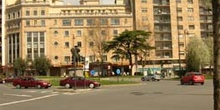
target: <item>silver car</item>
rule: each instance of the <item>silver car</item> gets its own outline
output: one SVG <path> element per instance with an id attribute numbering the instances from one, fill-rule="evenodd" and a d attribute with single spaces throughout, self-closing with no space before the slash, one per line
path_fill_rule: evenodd
<path id="1" fill-rule="evenodd" d="M 161 79 L 160 75 L 152 74 L 148 74 L 145 76 L 141 77 L 141 80 L 144 81 L 151 81 L 149 80 L 154 81 L 160 81 Z"/>

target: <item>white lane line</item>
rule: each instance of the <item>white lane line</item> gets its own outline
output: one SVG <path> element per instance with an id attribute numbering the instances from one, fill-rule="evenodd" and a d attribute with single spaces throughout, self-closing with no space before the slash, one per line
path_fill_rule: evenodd
<path id="1" fill-rule="evenodd" d="M 38 100 L 51 97 L 58 95 L 59 94 L 50 94 L 52 95 L 41 96 L 43 97 L 38 97 L 30 99 L 17 101 L 5 103 L 0 104 L 0 108 L 2 106 L 5 106 L 15 104 L 26 102 Z"/>
<path id="2" fill-rule="evenodd" d="M 2 94 L 4 95 L 11 96 L 24 97 L 33 97 L 30 95 L 25 95 L 13 94 Z"/>

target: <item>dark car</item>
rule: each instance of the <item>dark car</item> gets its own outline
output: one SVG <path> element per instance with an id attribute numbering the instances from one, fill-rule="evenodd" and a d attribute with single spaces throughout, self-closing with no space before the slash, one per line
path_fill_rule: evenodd
<path id="1" fill-rule="evenodd" d="M 99 87 L 102 85 L 98 82 L 94 81 L 85 79 L 84 77 L 80 77 L 76 76 L 78 77 L 69 77 L 65 79 L 61 80 L 60 81 L 60 86 L 64 86 L 66 88 L 71 88 L 76 86 L 77 87 L 85 87 L 94 88 Z"/>
<path id="2" fill-rule="evenodd" d="M 15 86 L 17 88 L 21 88 L 22 87 L 27 88 L 32 87 L 36 87 L 40 89 L 41 88 L 48 88 L 52 86 L 51 83 L 45 81 L 39 80 L 33 77 L 29 76 L 23 76 L 25 77 L 20 77 L 14 80 L 13 81 L 13 86 Z"/>
<path id="3" fill-rule="evenodd" d="M 201 83 L 199 84 L 203 85 L 205 81 L 205 79 L 204 75 L 198 72 L 188 72 L 181 78 L 180 82 L 182 86 L 183 84 L 187 83 L 191 85 L 194 85 L 196 83 Z"/>

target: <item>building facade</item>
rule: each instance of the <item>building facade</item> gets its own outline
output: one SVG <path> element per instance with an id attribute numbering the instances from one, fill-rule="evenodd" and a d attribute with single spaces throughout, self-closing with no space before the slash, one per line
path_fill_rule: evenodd
<path id="1" fill-rule="evenodd" d="M 209 37 L 212 30 L 212 26 L 211 22 L 212 18 L 212 14 L 209 8 L 204 6 L 202 0 L 135 0 L 135 3 L 132 3 L 132 0 L 115 0 L 115 4 L 104 5 L 100 4 L 99 0 L 80 0 L 80 5 L 65 4 L 62 0 L 11 0 L 6 2 L 5 21 L 5 57 L 2 59 L 5 61 L 5 65 L 12 63 L 16 59 L 20 57 L 26 59 L 26 58 L 33 59 L 39 56 L 46 56 L 51 60 L 53 67 L 61 68 L 71 64 L 71 53 L 70 51 L 72 47 L 77 46 L 81 49 L 80 54 L 85 57 L 88 61 L 93 62 L 97 61 L 101 56 L 106 61 L 114 63 L 118 63 L 111 59 L 111 53 L 100 54 L 101 52 L 100 46 L 103 41 L 110 40 L 115 36 L 127 29 L 128 30 L 136 29 L 149 31 L 152 33 L 148 43 L 157 48 L 154 50 L 150 50 L 148 54 L 144 55 L 147 68 L 153 68 L 157 69 L 166 68 L 172 68 L 176 66 L 184 66 L 185 52 L 186 45 L 190 37 Z M 134 7 L 135 13 L 131 12 Z M 143 61 L 139 61 L 140 65 Z"/>

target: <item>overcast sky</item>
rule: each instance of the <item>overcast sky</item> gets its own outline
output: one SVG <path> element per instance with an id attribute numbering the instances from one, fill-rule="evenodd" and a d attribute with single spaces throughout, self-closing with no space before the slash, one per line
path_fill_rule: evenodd
<path id="1" fill-rule="evenodd" d="M 79 0 L 62 0 L 66 3 L 79 4 Z M 114 0 L 100 0 L 102 4 L 113 4 L 114 2 Z"/>

